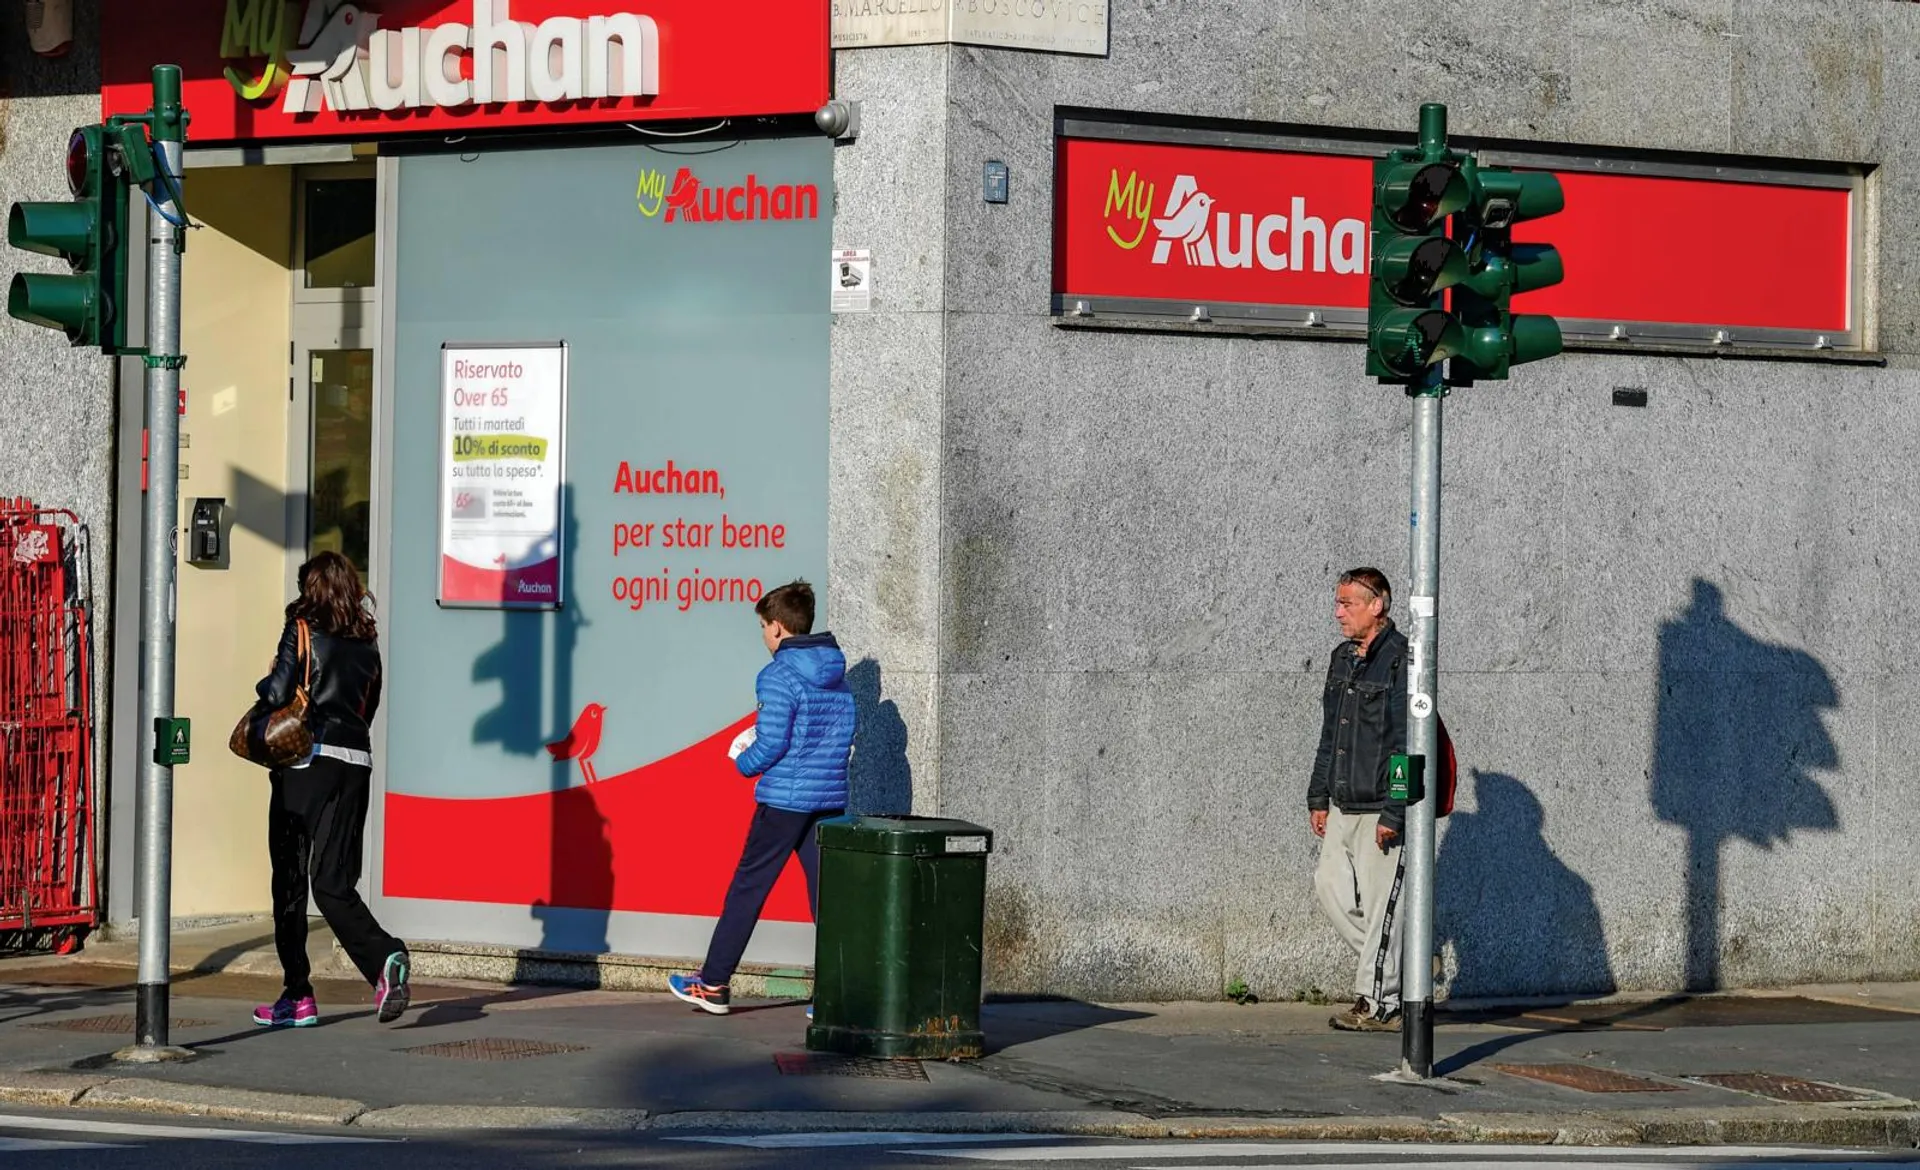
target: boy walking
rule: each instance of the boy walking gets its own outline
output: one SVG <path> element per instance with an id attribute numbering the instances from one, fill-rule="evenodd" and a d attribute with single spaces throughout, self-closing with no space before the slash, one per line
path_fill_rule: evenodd
<path id="1" fill-rule="evenodd" d="M 766 593 L 755 608 L 772 662 L 761 670 L 756 681 L 758 717 L 735 761 L 742 776 L 760 776 L 755 792 L 756 807 L 744 848 L 703 964 L 698 974 L 669 976 L 669 988 L 676 997 L 715 1015 L 730 1012 L 729 982 L 750 939 L 766 899 L 791 855 L 799 856 L 816 919 L 818 907 L 818 848 L 814 830 L 819 821 L 842 814 L 848 799 L 848 764 L 855 731 L 855 702 L 845 678 L 846 660 L 831 633 L 811 634 L 816 609 L 813 589 L 803 581 L 795 581 Z"/>

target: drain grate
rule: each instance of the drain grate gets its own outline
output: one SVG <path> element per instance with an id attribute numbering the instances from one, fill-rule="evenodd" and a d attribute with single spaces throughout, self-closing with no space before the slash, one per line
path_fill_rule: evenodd
<path id="1" fill-rule="evenodd" d="M 401 1049 L 403 1053 L 472 1061 L 509 1061 L 589 1050 L 584 1046 L 533 1040 L 498 1038 L 480 1038 L 419 1046 Z"/>
<path id="2" fill-rule="evenodd" d="M 889 1060 L 805 1052 L 803 1053 L 775 1053 L 774 1061 L 780 1073 L 787 1075 L 821 1075 L 923 1081 L 928 1079 L 919 1060 Z"/>
<path id="3" fill-rule="evenodd" d="M 136 1017 L 130 1014 L 120 1014 L 84 1017 L 66 1020 L 35 1022 L 26 1026 L 37 1029 L 59 1030 L 95 1034 L 122 1033 L 133 1033 L 136 1028 Z M 215 1021 L 196 1019 L 173 1018 L 169 1020 L 169 1030 L 181 1030 L 214 1026 Z"/>
<path id="4" fill-rule="evenodd" d="M 1696 1074 L 1685 1079 L 1698 1083 L 1751 1094 L 1777 1101 L 1799 1103 L 1829 1103 L 1856 1102 L 1882 1099 L 1882 1095 L 1798 1078 L 1768 1073 Z"/>
<path id="5" fill-rule="evenodd" d="M 1493 1064 L 1493 1068 L 1509 1075 L 1541 1081 L 1592 1093 L 1655 1092 L 1682 1091 L 1682 1086 L 1596 1067 L 1574 1064 L 1523 1065 L 1513 1064 Z"/>

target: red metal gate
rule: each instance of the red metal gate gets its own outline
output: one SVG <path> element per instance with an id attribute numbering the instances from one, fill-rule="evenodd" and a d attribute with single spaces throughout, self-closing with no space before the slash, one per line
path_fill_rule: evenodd
<path id="1" fill-rule="evenodd" d="M 71 511 L 38 509 L 26 500 L 0 501 L 0 930 L 13 943 L 29 932 L 46 932 L 58 950 L 72 950 L 96 923 L 91 643 L 89 633 L 91 578 L 85 530 Z"/>

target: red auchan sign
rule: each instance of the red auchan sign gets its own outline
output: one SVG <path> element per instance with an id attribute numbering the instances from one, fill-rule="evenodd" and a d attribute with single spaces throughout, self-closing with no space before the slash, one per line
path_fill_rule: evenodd
<path id="1" fill-rule="evenodd" d="M 102 0 L 103 109 L 106 115 L 144 111 L 150 103 L 150 67 L 157 60 L 181 64 L 193 142 L 354 136 L 603 122 L 811 113 L 829 97 L 829 14 L 826 0 L 786 0 L 745 10 L 704 0 L 225 0 L 175 4 L 144 0 Z"/>
<path id="2" fill-rule="evenodd" d="M 1054 290 L 1064 298 L 1158 300 L 1189 306 L 1243 305 L 1365 310 L 1372 192 L 1370 158 L 1343 155 L 1062 138 L 1058 144 Z M 1851 327 L 1852 193 L 1845 188 L 1560 171 L 1567 209 L 1516 229 L 1516 238 L 1554 244 L 1565 260 L 1566 282 L 1515 300 L 1518 307 L 1576 320 L 1844 333 Z"/>

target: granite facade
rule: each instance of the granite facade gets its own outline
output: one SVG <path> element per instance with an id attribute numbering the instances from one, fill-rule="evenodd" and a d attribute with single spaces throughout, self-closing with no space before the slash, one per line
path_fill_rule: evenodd
<path id="1" fill-rule="evenodd" d="M 1920 919 L 1904 879 L 1912 806 L 1896 773 L 1913 733 L 1898 715 L 1919 674 L 1902 650 L 1899 590 L 1910 577 L 1916 473 L 1900 439 L 1920 427 L 1920 303 L 1910 170 L 1920 163 L 1920 8 L 1727 0 L 1479 4 L 1373 0 L 1336 9 L 1289 0 L 1119 0 L 1105 60 L 962 47 L 841 51 L 837 91 L 865 103 L 862 139 L 843 148 L 842 173 L 894 174 L 890 202 L 926 208 L 921 235 L 874 238 L 877 274 L 898 263 L 941 270 L 938 299 L 913 281 L 913 311 L 935 315 L 902 352 L 936 355 L 887 433 L 919 449 L 938 510 L 888 549 L 921 559 L 910 576 L 931 598 L 929 724 L 908 724 L 918 811 L 974 818 L 996 829 L 987 955 L 992 989 L 1119 998 L 1211 998 L 1233 978 L 1272 998 L 1343 988 L 1351 969 L 1312 905 L 1304 796 L 1337 572 L 1362 562 L 1405 576 L 1409 413 L 1405 398 L 1362 377 L 1357 345 L 1227 335 L 1064 328 L 1050 316 L 1054 121 L 1061 106 L 1370 131 L 1410 129 L 1421 101 L 1448 102 L 1454 132 L 1539 142 L 1869 164 L 1865 305 L 1886 366 L 1574 353 L 1449 398 L 1446 414 L 1440 693 L 1463 765 L 1459 812 L 1442 830 L 1438 934 L 1454 996 L 1510 995 L 1920 975 Z M 858 547 L 896 525 L 899 449 L 837 430 L 836 522 Z M 868 578 L 850 553 L 834 588 L 876 614 L 899 566 Z M 1011 200 L 983 202 L 980 172 L 989 158 L 1010 166 Z M 871 399 L 870 367 L 836 380 L 836 394 Z M 889 330 L 876 321 L 840 320 L 835 340 Z M 1648 389 L 1644 410 L 1611 404 L 1619 385 Z M 944 168 L 940 204 L 924 206 L 928 165 Z M 872 193 L 842 186 L 842 223 Z M 939 259 L 914 252 L 938 231 Z"/>

